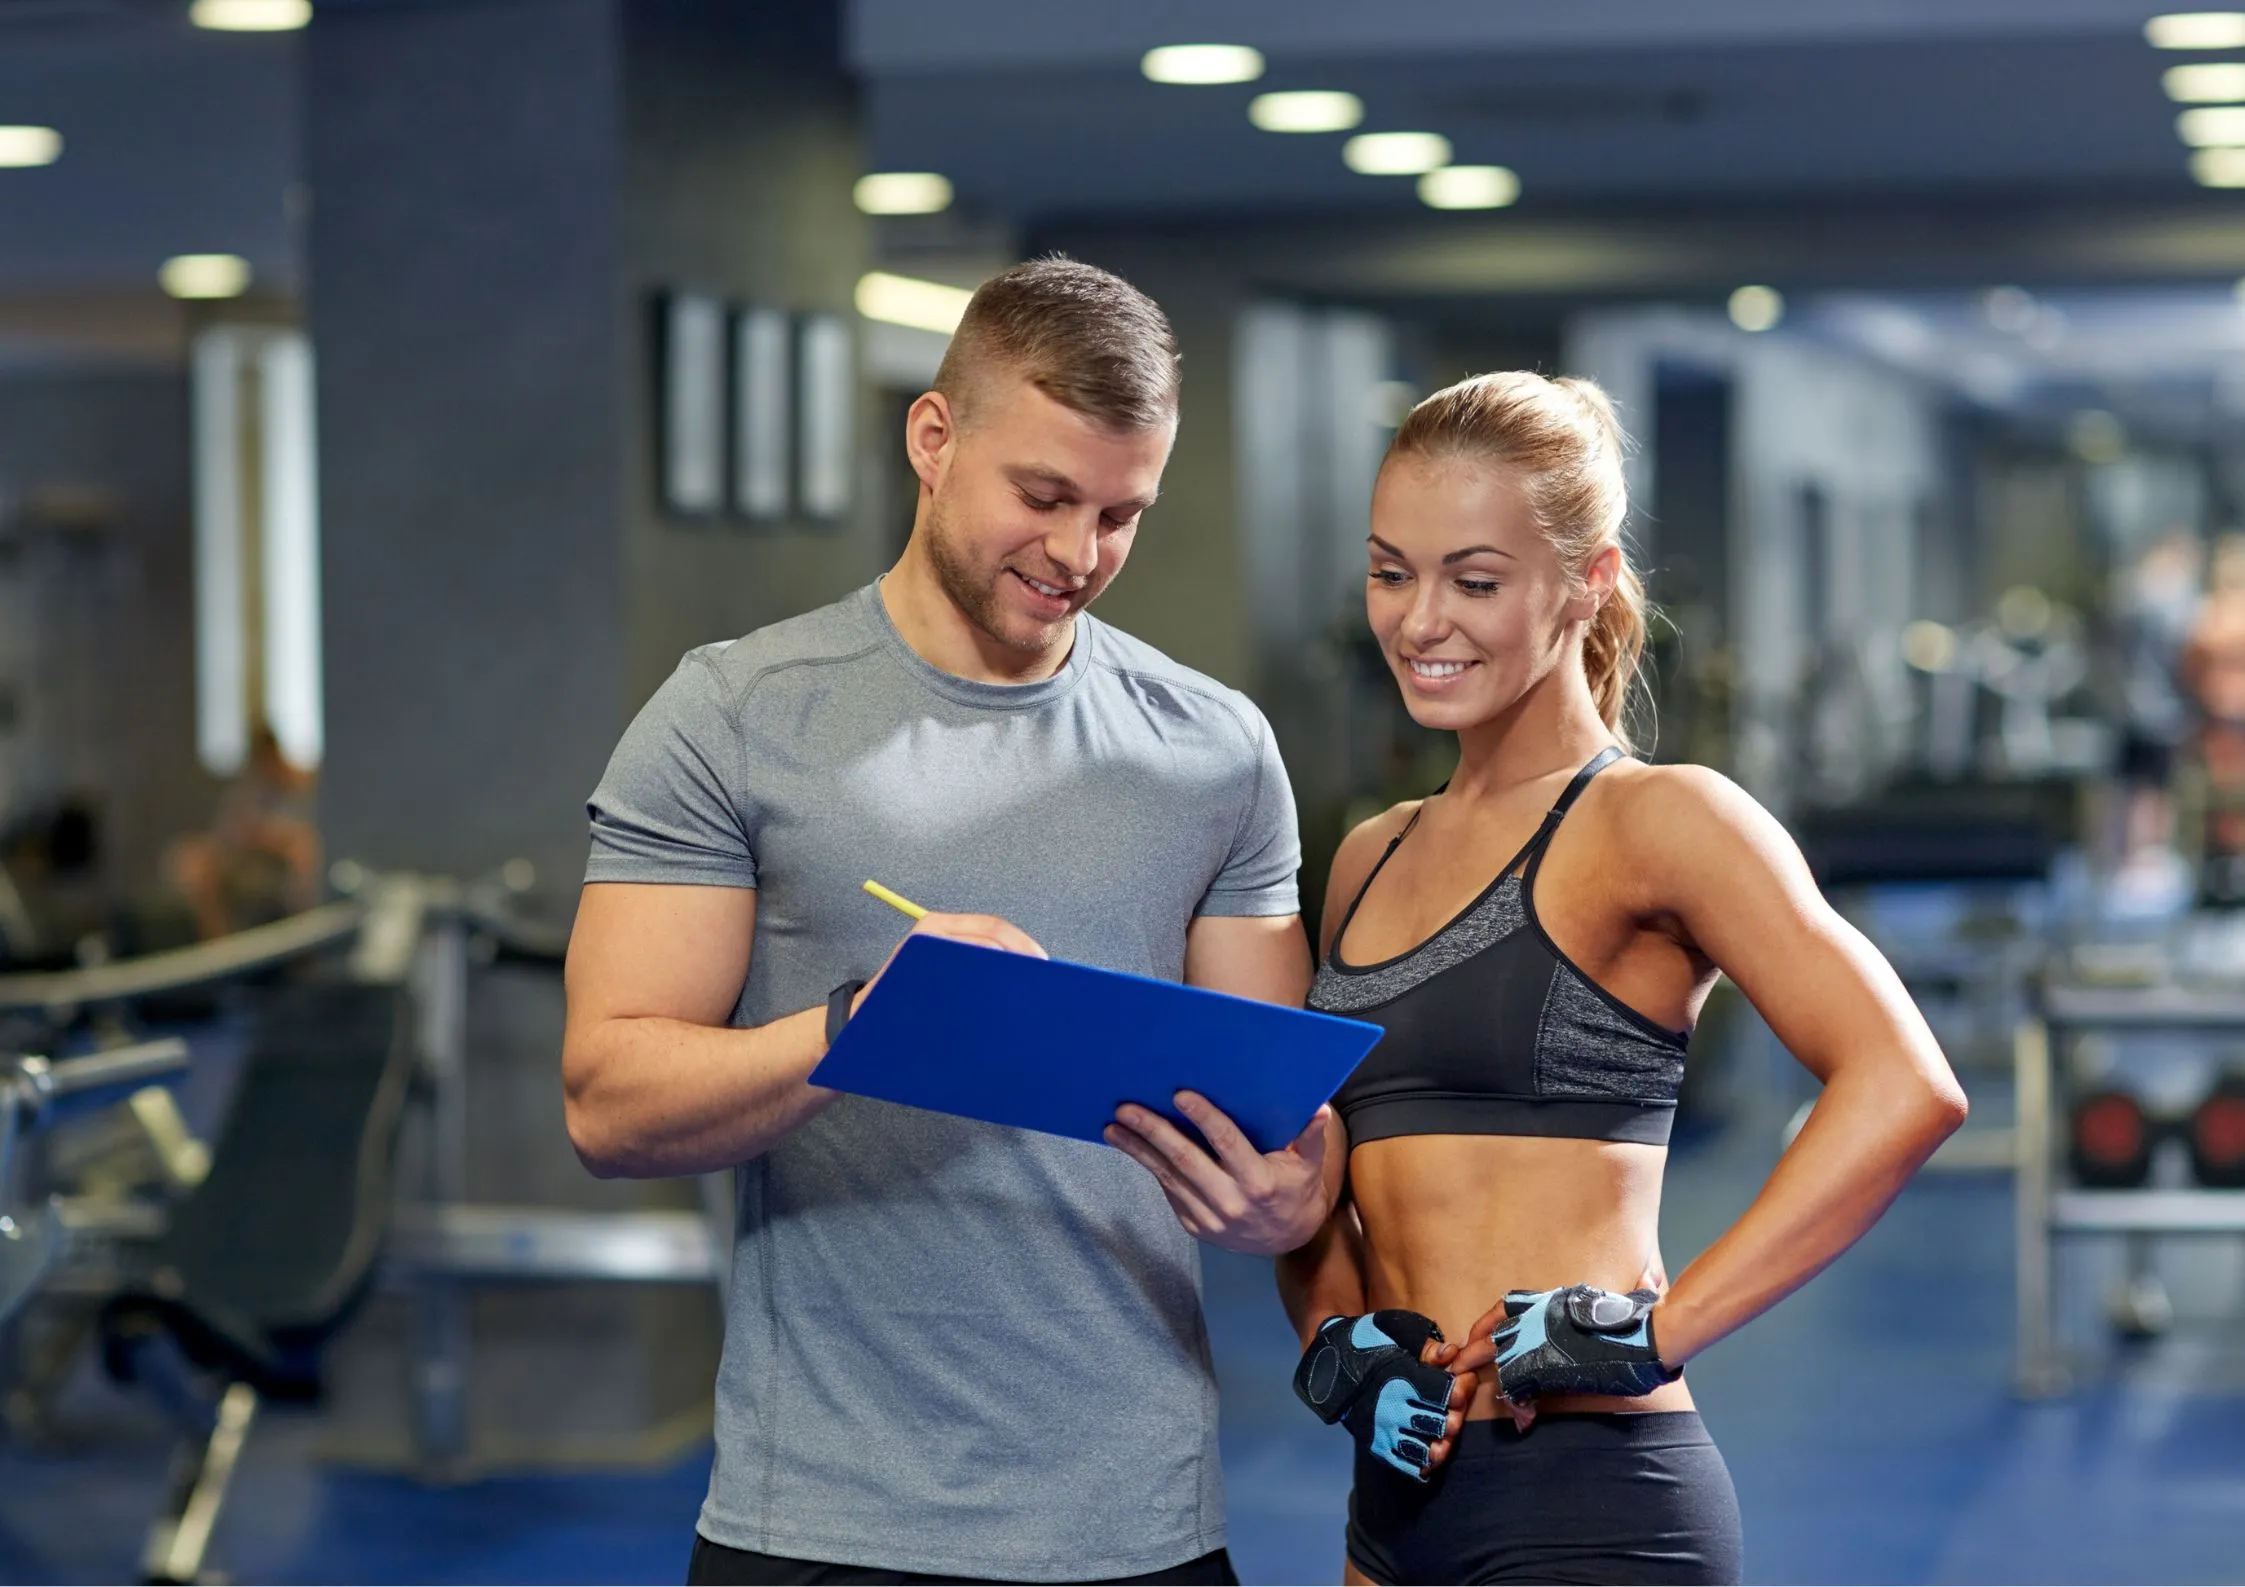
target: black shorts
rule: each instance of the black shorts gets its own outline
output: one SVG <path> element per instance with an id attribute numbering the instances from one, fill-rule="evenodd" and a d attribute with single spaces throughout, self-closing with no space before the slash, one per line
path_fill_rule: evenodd
<path id="1" fill-rule="evenodd" d="M 1466 1422 L 1444 1466 L 1422 1485 L 1358 1449 L 1347 1539 L 1349 1561 L 1378 1583 L 1735 1583 L 1742 1577 L 1741 1521 L 1729 1472 L 1696 1411 L 1552 1415 L 1519 1433 L 1509 1419 Z"/>
<path id="2" fill-rule="evenodd" d="M 927 1584 L 983 1582 L 991 1578 L 943 1576 L 803 1560 L 734 1549 L 714 1543 L 697 1533 L 687 1575 L 688 1587 L 762 1587 L 766 1584 Z M 1113 1580 L 1125 1584 L 1173 1584 L 1177 1587 L 1237 1587 L 1239 1579 L 1225 1550 L 1220 1549 L 1162 1570 Z"/>

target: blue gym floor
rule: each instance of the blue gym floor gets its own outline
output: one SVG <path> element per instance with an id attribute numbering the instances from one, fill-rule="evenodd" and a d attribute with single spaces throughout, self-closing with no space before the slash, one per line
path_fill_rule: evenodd
<path id="1" fill-rule="evenodd" d="M 2097 1257 L 2073 1262 L 2074 1337 L 2096 1355 L 2079 1392 L 2067 1399 L 2024 1405 L 2010 1392 L 2011 1198 L 2004 1178 L 1981 1174 L 1922 1179 L 1857 1251 L 1773 1314 L 1693 1363 L 1693 1383 L 1741 1492 L 1750 1579 L 1769 1582 L 2232 1581 L 2245 1577 L 2245 1376 L 2238 1341 L 2238 1265 L 2226 1242 L 2170 1247 L 2163 1259 L 2183 1317 L 2172 1336 L 2127 1354 L 2106 1350 L 2096 1317 Z M 304 1423 L 271 1418 L 252 1440 L 211 1560 L 236 1581 L 616 1582 L 679 1580 L 706 1471 L 706 1451 L 654 1475 L 534 1477 L 439 1488 L 313 1464 Z M 1247 1582 L 1335 1581 L 1339 1568 L 1348 1451 L 1295 1404 L 1287 1386 L 1295 1354 L 1260 1262 L 1210 1253 L 1206 1288 L 1221 1377 L 1234 1558 Z M 162 1484 L 165 1446 L 146 1414 L 86 1375 L 62 1450 L 0 1449 L 0 1580 L 132 1580 L 142 1526 Z M 1775 1152 L 1766 1120 L 1679 1149 L 1669 1178 L 1667 1253 L 1679 1265 L 1745 1202 Z"/>

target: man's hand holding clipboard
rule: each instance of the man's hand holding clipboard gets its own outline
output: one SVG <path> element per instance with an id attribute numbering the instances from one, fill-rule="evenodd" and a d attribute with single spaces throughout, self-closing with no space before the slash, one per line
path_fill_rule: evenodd
<path id="1" fill-rule="evenodd" d="M 1307 1244 L 1325 1220 L 1329 1199 L 1324 1192 L 1329 1163 L 1339 1160 L 1338 1121 L 1330 1105 L 1321 1104 L 1302 1134 L 1280 1151 L 1260 1154 L 1227 1116 L 1193 1091 L 1175 1092 L 1175 1103 L 1209 1145 L 1206 1151 L 1158 1114 L 1136 1104 L 1125 1104 L 1104 1136 L 1108 1142 L 1152 1171 L 1184 1228 L 1198 1239 L 1231 1250 L 1275 1256 Z"/>
<path id="2" fill-rule="evenodd" d="M 1048 961 L 1043 948 L 1009 922 L 991 916 L 932 913 L 869 881 L 865 890 L 914 918 L 913 930 L 851 1004 L 860 1007 L 903 960 L 912 1012 L 881 999 L 812 1077 L 815 1084 L 1108 1143 L 1152 1172 L 1183 1227 L 1195 1237 L 1227 1249 L 1266 1254 L 1295 1249 L 1323 1222 L 1340 1161 L 1337 1120 L 1324 1101 L 1378 1035 L 1371 1027 L 1060 962 L 1037 978 L 931 943 L 907 956 L 905 947 L 919 937 Z M 1149 1081 L 1148 1065 L 1112 1062 L 1121 1056 L 1160 1058 L 1163 1045 L 1229 1054 L 1237 1071 L 1226 1082 L 1256 1096 L 1258 1124 L 1268 1143 L 1272 1121 L 1291 1110 L 1292 1138 L 1264 1151 L 1237 1119 L 1190 1086 L 1168 1090 L 1174 1117 L 1127 1094 L 1099 1101 L 1098 1085 Z M 1038 1065 L 1030 1055 L 1010 1056 L 1001 1040 L 944 1044 L 945 1032 L 958 1036 L 972 1000 L 960 983 L 978 975 L 1004 985 L 1012 998 L 1059 1000 L 1053 1013 L 1068 1009 L 1071 994 L 1116 1016 L 1109 1023 L 1023 1017 L 1027 1029 L 1077 1031 L 1077 1049 L 1053 1043 Z M 1315 1061 L 1306 1067 L 1286 1061 L 1305 1038 Z M 909 1019 L 920 1018 L 918 1050 L 904 1052 Z M 1316 1090 L 1315 1105 L 1300 1128 L 1306 1086 Z M 1143 1033 L 1137 1042 L 1109 1027 L 1123 1022 Z M 1136 1069 L 1106 1082 L 1107 1070 Z"/>

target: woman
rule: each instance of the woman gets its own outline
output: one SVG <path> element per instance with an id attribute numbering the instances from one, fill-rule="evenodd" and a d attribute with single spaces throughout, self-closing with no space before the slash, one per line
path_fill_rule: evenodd
<path id="1" fill-rule="evenodd" d="M 1335 1100 L 1348 1132 L 1350 1195 L 1314 1242 L 1281 1262 L 1281 1291 L 1306 1348 L 1296 1387 L 1321 1415 L 1359 1434 L 1348 1581 L 1729 1581 L 1742 1570 L 1738 1512 L 1727 1472 L 1696 1414 L 1682 1365 L 1805 1282 L 1861 1236 L 1966 1110 L 1952 1073 L 1890 967 L 1826 906 L 1782 827 L 1718 773 L 1627 759 L 1621 717 L 1644 636 L 1644 595 L 1623 551 L 1622 441 L 1603 393 L 1587 382 L 1508 372 L 1464 381 L 1417 406 L 1396 437 L 1374 493 L 1367 603 L 1371 624 L 1415 720 L 1458 734 L 1459 766 L 1443 791 L 1369 821 L 1346 838 L 1332 871 L 1312 1007 L 1381 1023 L 1388 1034 Z M 1820 1102 L 1761 1193 L 1733 1227 L 1670 1284 L 1656 1244 L 1665 1147 L 1690 1028 L 1717 974 L 1728 974 L 1824 1089 Z"/>

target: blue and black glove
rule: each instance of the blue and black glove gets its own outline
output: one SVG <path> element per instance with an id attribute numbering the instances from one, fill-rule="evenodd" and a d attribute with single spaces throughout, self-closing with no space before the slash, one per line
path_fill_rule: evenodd
<path id="1" fill-rule="evenodd" d="M 1298 1366 L 1293 1385 L 1299 1397 L 1327 1424 L 1342 1422 L 1371 1454 L 1416 1480 L 1425 1481 L 1430 1445 L 1444 1436 L 1455 1380 L 1447 1368 L 1423 1363 L 1420 1358 L 1427 1341 L 1443 1339 L 1433 1320 L 1409 1310 L 1391 1309 L 1353 1317 L 1335 1316 L 1322 1323 Z"/>
<path id="2" fill-rule="evenodd" d="M 1499 1383 L 1506 1397 L 1518 1403 L 1561 1394 L 1642 1396 L 1682 1375 L 1662 1362 L 1653 1336 L 1651 1310 L 1659 1296 L 1646 1289 L 1619 1295 L 1587 1284 L 1540 1292 L 1512 1291 L 1505 1296 L 1506 1319 L 1492 1333 Z"/>

